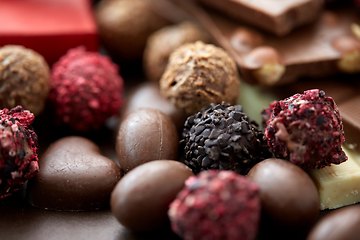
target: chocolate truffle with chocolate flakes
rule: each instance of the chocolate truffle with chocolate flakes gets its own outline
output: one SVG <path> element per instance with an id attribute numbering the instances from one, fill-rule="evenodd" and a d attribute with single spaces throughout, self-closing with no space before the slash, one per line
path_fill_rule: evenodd
<path id="1" fill-rule="evenodd" d="M 266 140 L 263 133 L 259 130 L 257 125 L 254 121 L 250 121 L 243 111 L 240 105 L 230 106 L 232 105 L 223 103 L 218 105 L 212 104 L 210 108 L 191 116 L 186 120 L 182 137 L 181 143 L 186 146 L 184 148 L 185 156 L 184 163 L 190 167 L 195 174 L 201 171 L 210 169 L 231 170 L 241 174 L 247 174 L 251 167 L 263 160 L 272 156 L 266 143 Z"/>
<path id="2" fill-rule="evenodd" d="M 42 56 L 34 51 L 17 45 L 6 45 L 0 49 L 0 108 L 13 108 L 19 105 L 37 115 L 42 112 L 45 104 L 45 101 L 48 95 L 50 86 L 50 73 L 48 65 Z"/>
<path id="3" fill-rule="evenodd" d="M 277 102 L 271 106 L 272 110 L 271 116 L 267 123 L 265 134 L 268 140 L 268 145 L 277 157 L 284 158 L 306 170 L 314 168 L 322 168 L 331 164 L 340 164 L 348 159 L 341 147 L 341 145 L 345 140 L 342 121 L 336 104 L 331 97 L 325 97 L 325 92 L 318 89 L 313 89 L 304 92 L 304 94 L 296 94 L 286 99 Z"/>
<path id="4" fill-rule="evenodd" d="M 170 54 L 177 48 L 186 43 L 192 43 L 198 40 L 205 42 L 210 42 L 210 38 L 205 31 L 195 24 L 190 22 L 183 22 L 183 23 L 176 25 L 165 27 L 155 32 L 148 38 L 143 60 L 144 65 L 144 69 L 148 79 L 152 81 L 159 82 L 160 79 L 166 68 Z"/>
<path id="5" fill-rule="evenodd" d="M 212 103 L 220 103 L 224 101 L 234 105 L 237 101 L 239 96 L 239 90 L 240 82 L 236 65 L 233 59 L 222 49 L 210 44 L 205 44 L 198 40 L 197 42 L 183 45 L 173 52 L 170 56 L 168 64 L 164 73 L 160 81 L 161 94 L 180 108 L 184 109 L 189 114 L 193 114 Z"/>

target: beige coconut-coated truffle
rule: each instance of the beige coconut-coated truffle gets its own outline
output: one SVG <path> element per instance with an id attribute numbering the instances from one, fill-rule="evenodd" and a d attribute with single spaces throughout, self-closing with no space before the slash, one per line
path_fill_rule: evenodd
<path id="1" fill-rule="evenodd" d="M 193 114 L 199 111 L 204 107 L 208 107 L 210 103 L 220 103 L 224 101 L 231 104 L 236 104 L 239 94 L 240 81 L 237 70 L 236 64 L 232 58 L 222 49 L 210 44 L 205 44 L 198 40 L 196 43 L 184 44 L 176 50 L 170 55 L 169 62 L 163 75 L 160 81 L 161 94 L 172 102 L 177 106 L 183 109 L 189 114 Z"/>
<path id="2" fill-rule="evenodd" d="M 18 45 L 6 45 L 0 49 L 0 108 L 6 108 L 10 109 L 20 105 L 25 109 L 30 111 L 35 115 L 41 113 L 45 105 L 45 101 L 49 93 L 50 79 L 50 73 L 49 66 L 41 55 L 34 51 Z"/>
<path id="3" fill-rule="evenodd" d="M 95 17 L 98 27 L 100 38 L 104 47 L 112 58 L 118 61 L 137 60 L 142 59 L 142 55 L 148 38 L 150 34 L 170 23 L 155 12 L 151 6 L 152 1 L 148 0 L 103 0 L 96 6 L 95 13 Z"/>
<path id="4" fill-rule="evenodd" d="M 148 79 L 155 82 L 159 82 L 160 79 L 165 70 L 170 54 L 177 48 L 186 43 L 191 43 L 195 42 L 199 40 L 209 44 L 210 40 L 210 36 L 202 29 L 197 25 L 193 23 L 189 22 L 184 22 L 179 24 L 165 27 L 153 33 L 148 39 L 144 54 L 143 63 L 145 72 Z"/>

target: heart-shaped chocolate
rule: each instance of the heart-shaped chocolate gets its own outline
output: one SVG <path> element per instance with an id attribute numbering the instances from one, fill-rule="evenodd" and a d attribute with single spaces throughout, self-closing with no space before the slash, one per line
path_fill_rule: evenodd
<path id="1" fill-rule="evenodd" d="M 85 211 L 102 209 L 109 207 L 109 203 L 110 195 L 113 189 L 122 176 L 122 173 L 118 165 L 111 160 L 101 155 L 99 147 L 91 141 L 83 137 L 72 136 L 65 137 L 53 143 L 39 160 L 39 164 L 40 170 L 38 176 L 28 183 L 27 192 L 28 201 L 32 205 L 39 208 L 54 210 L 69 211 Z"/>

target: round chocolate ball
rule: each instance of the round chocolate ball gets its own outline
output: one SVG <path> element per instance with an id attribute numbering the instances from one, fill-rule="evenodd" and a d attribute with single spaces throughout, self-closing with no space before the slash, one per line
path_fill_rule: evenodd
<path id="1" fill-rule="evenodd" d="M 45 105 L 45 101 L 48 95 L 50 87 L 50 74 L 49 67 L 43 57 L 35 51 L 16 45 L 8 45 L 0 48 L 0 108 L 6 108 L 10 109 L 20 105 L 25 109 L 30 111 L 35 115 L 41 113 Z"/>
<path id="2" fill-rule="evenodd" d="M 151 1 L 145 0 L 102 0 L 97 6 L 95 12 L 95 16 L 101 41 L 110 56 L 119 61 L 130 60 L 137 60 L 141 59 L 146 43 L 148 36 L 153 32 L 168 24 L 169 22 L 152 10 Z"/>
<path id="3" fill-rule="evenodd" d="M 155 32 L 148 38 L 146 47 L 144 53 L 143 64 L 144 62 L 144 68 L 147 78 L 152 81 L 159 82 L 160 79 L 165 70 L 170 54 L 177 48 L 186 43 L 192 43 L 198 40 L 205 42 L 210 42 L 210 38 L 200 27 L 193 23 L 189 22 L 184 22 L 177 25 L 168 26 L 161 29 Z"/>
<path id="4" fill-rule="evenodd" d="M 307 240 L 354 240 L 359 239 L 360 233 L 360 206 L 357 205 L 353 206 L 345 207 L 341 209 L 335 210 L 330 213 L 318 222 L 308 235 Z"/>
<path id="5" fill-rule="evenodd" d="M 174 123 L 179 131 L 182 130 L 185 121 L 187 116 L 183 110 L 177 107 L 169 101 L 160 95 L 160 92 L 158 84 L 147 82 L 141 84 L 136 88 L 132 91 L 127 99 L 124 107 L 122 113 L 125 116 L 132 111 L 142 108 L 151 108 L 159 110 L 171 118 Z"/>
<path id="6" fill-rule="evenodd" d="M 249 179 L 257 183 L 260 188 L 260 193 L 261 203 L 264 214 L 268 216 L 279 224 L 288 227 L 298 228 L 311 226 L 317 219 L 319 215 L 319 198 L 317 189 L 314 183 L 306 172 L 294 164 L 285 160 L 272 158 L 271 159 L 267 159 L 257 164 L 249 171 L 248 175 Z"/>
<path id="7" fill-rule="evenodd" d="M 167 212 L 170 204 L 175 198 L 178 192 L 184 187 L 184 183 L 187 178 L 193 175 L 192 171 L 182 163 L 176 161 L 166 160 L 157 160 L 141 165 L 123 177 L 116 186 L 112 193 L 110 203 L 112 212 L 121 224 L 130 229 L 136 231 L 147 231 L 162 227 L 168 222 Z"/>
<path id="8" fill-rule="evenodd" d="M 142 164 L 150 161 L 163 159 L 176 160 L 178 153 L 178 144 L 179 138 L 178 133 L 174 124 L 170 118 L 158 110 L 147 108 L 136 110 L 126 116 L 121 123 L 117 136 L 116 145 L 116 150 L 120 166 L 125 173 Z"/>
<path id="9" fill-rule="evenodd" d="M 165 71 L 160 81 L 161 94 L 187 113 L 188 114 L 193 114 L 199 111 L 204 107 L 208 107 L 212 103 L 220 103 L 224 101 L 231 104 L 236 104 L 239 94 L 240 79 L 239 78 L 235 61 L 222 49 L 210 44 L 204 44 L 201 40 L 194 43 L 184 44 L 171 54 Z"/>

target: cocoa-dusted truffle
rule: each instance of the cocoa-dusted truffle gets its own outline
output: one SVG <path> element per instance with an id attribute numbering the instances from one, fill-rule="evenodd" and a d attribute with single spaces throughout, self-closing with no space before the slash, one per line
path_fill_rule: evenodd
<path id="1" fill-rule="evenodd" d="M 36 134 L 30 125 L 34 119 L 34 115 L 27 110 L 24 110 L 21 106 L 17 106 L 10 110 L 7 108 L 0 110 L 0 184 L 0 199 L 8 196 L 19 189 L 23 183 L 36 175 L 39 169 L 38 164 L 38 147 L 37 136 Z"/>
<path id="2" fill-rule="evenodd" d="M 70 49 L 58 62 L 54 64 L 51 79 L 51 88 L 49 98 L 55 108 L 58 122 L 67 124 L 76 131 L 86 131 L 100 128 L 108 117 L 118 114 L 119 109 L 122 105 L 122 100 L 123 80 L 118 73 L 118 66 L 111 62 L 110 58 L 101 55 L 96 52 L 86 52 L 84 48 L 78 47 L 79 48 Z"/>
<path id="3" fill-rule="evenodd" d="M 137 60 L 141 59 L 148 38 L 150 34 L 168 24 L 168 21 L 166 20 L 154 11 L 152 5 L 152 1 L 146 0 L 102 0 L 97 6 L 95 10 L 95 16 L 101 41 L 108 53 L 113 58 L 119 61 L 133 60 Z"/>
<path id="4" fill-rule="evenodd" d="M 0 48 L 0 108 L 13 108 L 19 105 L 37 115 L 42 112 L 49 92 L 50 78 L 49 68 L 43 57 L 35 51 L 16 45 L 8 45 Z"/>
<path id="5" fill-rule="evenodd" d="M 170 54 L 177 48 L 186 43 L 192 43 L 198 40 L 202 41 L 207 43 L 210 42 L 210 38 L 200 27 L 193 23 L 189 22 L 184 22 L 177 25 L 168 26 L 161 29 L 155 32 L 148 38 L 146 48 L 145 48 L 143 61 L 144 63 L 144 69 L 148 79 L 152 81 L 159 82 L 160 79 L 167 65 Z"/>
<path id="6" fill-rule="evenodd" d="M 160 81 L 161 94 L 172 102 L 177 106 L 183 109 L 189 114 L 193 114 L 212 103 L 220 103 L 223 101 L 235 104 L 239 96 L 239 90 L 240 82 L 235 62 L 224 50 L 213 45 L 197 41 L 198 42 L 183 45 L 176 50 L 170 55 L 169 62 L 163 75 Z"/>
<path id="7" fill-rule="evenodd" d="M 177 198 L 170 204 L 170 208 L 168 212 L 171 222 L 172 230 L 179 235 L 185 240 L 198 240 L 202 239 L 211 240 L 232 240 L 236 239 L 251 240 L 256 237 L 260 215 L 260 210 L 259 189 L 257 184 L 251 182 L 245 177 L 237 174 L 231 171 L 218 171 L 211 170 L 205 171 L 196 176 L 192 176 L 186 180 L 184 189 L 178 193 Z"/>
<path id="8" fill-rule="evenodd" d="M 271 156 L 264 134 L 258 129 L 257 125 L 254 121 L 250 121 L 243 111 L 240 105 L 230 106 L 232 105 L 223 103 L 218 105 L 212 104 L 210 108 L 191 116 L 185 122 L 181 143 L 185 145 L 184 150 L 185 154 L 185 158 L 184 162 L 196 173 L 209 169 L 233 170 L 241 174 L 247 174 L 251 167 L 257 163 Z"/>
<path id="9" fill-rule="evenodd" d="M 286 159 L 306 170 L 313 168 L 322 168 L 331 164 L 339 164 L 347 160 L 347 158 L 340 145 L 345 141 L 342 121 L 336 104 L 331 97 L 325 97 L 325 92 L 318 89 L 313 89 L 304 92 L 304 94 L 296 94 L 284 100 L 279 101 L 274 104 L 271 115 L 266 127 L 265 135 L 268 139 L 268 144 L 276 156 Z"/>

